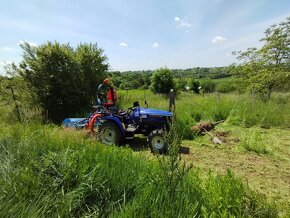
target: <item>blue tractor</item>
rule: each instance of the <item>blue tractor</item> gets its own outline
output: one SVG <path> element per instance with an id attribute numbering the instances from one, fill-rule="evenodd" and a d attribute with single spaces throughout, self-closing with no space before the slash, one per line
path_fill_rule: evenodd
<path id="1" fill-rule="evenodd" d="M 105 144 L 112 145 L 112 144 L 121 145 L 127 140 L 133 139 L 135 134 L 142 134 L 147 137 L 148 144 L 153 152 L 164 153 L 167 151 L 167 145 L 163 134 L 170 128 L 170 124 L 172 119 L 173 113 L 168 111 L 153 109 L 140 107 L 139 102 L 134 102 L 132 107 L 120 111 L 116 109 L 114 105 L 105 103 L 102 92 L 104 85 L 102 84 L 98 87 L 97 98 L 97 106 L 94 106 L 94 112 L 87 118 L 66 118 L 63 123 L 64 127 L 84 128 L 88 129 L 92 134 Z M 111 95 L 114 95 L 113 91 Z"/>
<path id="2" fill-rule="evenodd" d="M 66 118 L 63 122 L 63 126 L 67 127 L 80 129 L 85 128 L 89 130 L 95 137 L 105 144 L 110 145 L 122 145 L 126 141 L 134 138 L 134 134 L 141 134 L 147 137 L 148 144 L 153 152 L 164 153 L 167 151 L 167 145 L 163 134 L 170 128 L 170 124 L 172 119 L 173 113 L 168 111 L 140 107 L 139 102 L 134 102 L 133 107 L 120 111 L 113 110 L 100 105 L 95 107 L 95 112 L 91 114 L 88 118 Z"/>
<path id="3" fill-rule="evenodd" d="M 108 112 L 96 119 L 96 136 L 105 144 L 112 144 L 121 145 L 127 140 L 133 139 L 135 134 L 142 134 L 147 137 L 148 143 L 152 151 L 162 153 L 166 152 L 167 148 L 166 141 L 164 138 L 164 132 L 169 129 L 171 120 L 173 115 L 172 112 L 154 109 L 140 107 L 139 102 L 134 102 L 133 107 L 131 107 L 118 113 L 112 113 Z"/>
<path id="4" fill-rule="evenodd" d="M 139 102 L 134 102 L 133 106 L 127 109 L 120 111 L 118 111 L 99 105 L 95 107 L 95 111 L 87 118 L 66 118 L 63 122 L 64 127 L 80 129 L 85 128 L 89 130 L 95 137 L 105 144 L 112 145 L 121 145 L 125 143 L 125 141 L 133 139 L 135 134 L 141 134 L 147 137 L 148 144 L 153 152 L 164 153 L 167 151 L 167 145 L 163 134 L 170 128 L 170 124 L 172 119 L 173 113 L 167 111 L 155 109 L 140 107 Z"/>

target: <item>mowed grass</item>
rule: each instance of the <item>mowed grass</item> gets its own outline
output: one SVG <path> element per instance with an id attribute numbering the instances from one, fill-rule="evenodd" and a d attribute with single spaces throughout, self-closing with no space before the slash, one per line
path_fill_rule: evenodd
<path id="1" fill-rule="evenodd" d="M 287 213 L 290 208 L 290 167 L 290 130 L 284 130 L 277 128 L 264 129 L 257 127 L 246 128 L 235 126 L 231 126 L 224 124 L 219 124 L 211 134 L 218 137 L 222 140 L 223 144 L 219 145 L 212 143 L 210 135 L 201 136 L 197 137 L 193 140 L 184 140 L 181 145 L 190 149 L 190 153 L 181 156 L 188 163 L 192 163 L 196 167 L 200 168 L 200 172 L 205 175 L 210 170 L 219 174 L 224 175 L 229 168 L 238 176 L 248 183 L 251 188 L 258 191 L 267 197 L 274 200 L 279 206 L 281 213 Z M 250 149 L 243 146 L 246 142 Z"/>
<path id="2" fill-rule="evenodd" d="M 89 138 L 83 131 L 63 131 L 59 127 L 34 125 L 7 125 L 3 124 L 0 133 L 0 217 L 137 217 L 277 217 L 278 214 L 274 204 L 250 189 L 247 185 L 237 178 L 229 171 L 223 176 L 217 176 L 211 173 L 204 177 L 200 177 L 196 170 L 191 170 L 187 173 L 183 171 L 183 165 L 178 161 L 170 156 L 148 158 L 141 153 L 136 153 L 128 148 L 121 148 L 99 144 L 95 140 Z"/>

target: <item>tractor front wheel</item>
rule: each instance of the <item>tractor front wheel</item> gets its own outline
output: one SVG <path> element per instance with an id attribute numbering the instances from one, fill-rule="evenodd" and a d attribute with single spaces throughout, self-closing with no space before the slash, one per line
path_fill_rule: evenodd
<path id="1" fill-rule="evenodd" d="M 153 152 L 155 153 L 156 152 L 160 154 L 162 154 L 166 152 L 167 150 L 167 145 L 165 140 L 163 131 L 161 130 L 154 130 L 149 134 L 148 139 L 148 143 L 152 151 Z"/>
<path id="2" fill-rule="evenodd" d="M 107 121 L 106 121 L 99 127 L 97 135 L 101 142 L 108 145 L 114 145 L 112 144 L 119 145 L 120 145 L 122 141 L 122 136 L 120 131 L 118 127 L 115 123 Z"/>

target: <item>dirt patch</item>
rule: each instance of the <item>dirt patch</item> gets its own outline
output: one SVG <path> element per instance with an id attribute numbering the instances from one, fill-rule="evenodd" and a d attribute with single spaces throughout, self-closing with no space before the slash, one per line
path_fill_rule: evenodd
<path id="1" fill-rule="evenodd" d="M 227 145 L 232 146 L 239 143 L 240 141 L 240 139 L 236 137 L 232 136 L 230 131 L 216 131 L 215 130 L 214 135 L 217 137 L 224 143 Z"/>
<path id="2" fill-rule="evenodd" d="M 215 135 L 218 137 L 228 137 L 230 132 L 231 131 L 215 131 Z"/>

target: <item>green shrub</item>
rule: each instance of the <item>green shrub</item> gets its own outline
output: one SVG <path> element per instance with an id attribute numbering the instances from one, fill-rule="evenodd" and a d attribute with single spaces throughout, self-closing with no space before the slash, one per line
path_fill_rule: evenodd
<path id="1" fill-rule="evenodd" d="M 204 79 L 206 80 L 202 80 L 201 85 L 203 92 L 207 93 L 211 93 L 215 91 L 216 89 L 216 85 L 214 81 L 209 79 Z"/>
<path id="2" fill-rule="evenodd" d="M 151 84 L 150 88 L 153 93 L 168 94 L 172 88 L 173 90 L 175 86 L 173 79 L 172 71 L 166 68 L 161 68 L 155 71 L 154 72 L 151 78 Z"/>
<path id="3" fill-rule="evenodd" d="M 236 91 L 236 84 L 234 84 L 232 80 L 227 80 L 229 81 L 222 82 L 217 84 L 217 86 L 216 90 L 221 93 L 228 93 Z"/>

